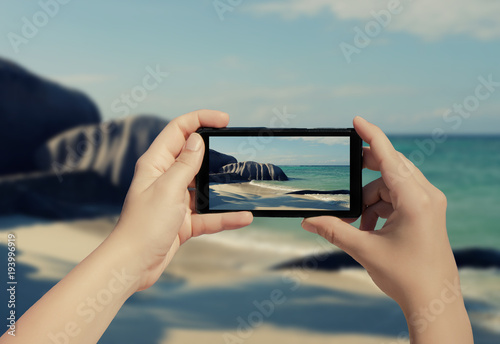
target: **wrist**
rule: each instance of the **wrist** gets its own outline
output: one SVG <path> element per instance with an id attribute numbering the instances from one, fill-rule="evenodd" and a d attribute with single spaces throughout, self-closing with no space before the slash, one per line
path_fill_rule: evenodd
<path id="1" fill-rule="evenodd" d="M 463 343 L 472 343 L 472 333 L 470 323 L 464 303 L 461 291 L 458 273 L 455 278 L 450 280 L 445 280 L 438 286 L 434 287 L 432 292 L 424 287 L 416 292 L 404 302 L 401 306 L 407 321 L 412 343 L 440 343 L 444 342 Z"/>
<path id="2" fill-rule="evenodd" d="M 143 271 L 143 266 L 138 258 L 139 254 L 133 245 L 126 240 L 124 240 L 118 236 L 111 233 L 98 248 L 96 253 L 100 256 L 99 259 L 109 263 L 108 267 L 111 278 L 115 278 L 124 288 L 124 295 L 128 298 L 138 290 L 140 289 Z"/>

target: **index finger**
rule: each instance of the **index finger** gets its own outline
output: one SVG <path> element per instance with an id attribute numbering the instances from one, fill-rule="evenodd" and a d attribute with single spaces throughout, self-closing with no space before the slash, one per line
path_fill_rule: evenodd
<path id="1" fill-rule="evenodd" d="M 391 192 L 395 192 L 398 195 L 411 195 L 418 191 L 420 187 L 413 174 L 401 158 L 399 154 L 394 148 L 390 141 L 380 128 L 358 116 L 354 120 L 354 126 L 359 136 L 370 145 L 369 154 L 367 164 L 370 169 L 379 170 L 386 185 Z"/>
<path id="2" fill-rule="evenodd" d="M 227 126 L 229 119 L 229 115 L 223 112 L 214 110 L 198 110 L 178 117 L 171 121 L 162 131 L 153 142 L 145 155 L 154 159 L 155 167 L 160 168 L 166 171 L 175 160 L 181 151 L 187 138 L 192 133 L 201 127 L 214 127 L 219 128 Z"/>

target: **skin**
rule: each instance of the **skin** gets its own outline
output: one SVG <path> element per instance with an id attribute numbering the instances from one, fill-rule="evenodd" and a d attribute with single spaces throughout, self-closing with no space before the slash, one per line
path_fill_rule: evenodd
<path id="1" fill-rule="evenodd" d="M 204 151 L 203 141 L 195 131 L 200 127 L 225 127 L 229 120 L 228 115 L 219 111 L 201 110 L 178 117 L 168 124 L 137 163 L 135 173 L 119 220 L 113 232 L 88 256 L 26 312 L 16 323 L 16 338 L 5 334 L 0 338 L 0 343 L 96 343 L 102 335 L 125 301 L 135 292 L 149 288 L 156 282 L 181 245 L 192 237 L 246 226 L 252 222 L 252 213 L 246 212 L 200 215 L 194 212 L 194 195 L 188 190 L 194 186 L 194 178 L 200 167 Z M 395 150 L 379 128 L 358 117 L 354 122 L 357 132 L 371 146 L 364 149 L 365 167 L 382 171 L 382 178 L 364 187 L 365 208 L 362 215 L 361 230 L 348 225 L 355 219 L 343 220 L 331 217 L 311 218 L 303 221 L 303 227 L 326 238 L 352 256 L 366 268 L 377 285 L 388 295 L 397 301 L 405 313 L 413 343 L 473 343 L 470 325 L 459 288 L 450 289 L 446 281 L 457 284 L 458 274 L 446 232 L 445 218 L 446 200 L 443 194 L 431 185 L 413 165 Z M 438 315 L 424 311 L 435 303 L 440 300 L 445 305 Z M 383 230 L 373 231 L 378 217 L 388 218 Z"/>
<path id="2" fill-rule="evenodd" d="M 229 121 L 229 115 L 220 111 L 201 110 L 178 117 L 170 122 L 158 136 L 147 151 L 137 162 L 134 177 L 127 195 L 121 216 L 113 232 L 85 259 L 29 309 L 16 323 L 16 337 L 11 336 L 6 333 L 0 338 L 0 343 L 62 343 L 68 340 L 72 343 L 96 343 L 102 335 L 125 301 L 137 291 L 146 289 L 155 283 L 181 245 L 192 237 L 243 227 L 251 223 L 253 218 L 250 212 L 199 215 L 195 213 L 193 194 L 187 189 L 194 186 L 193 180 L 201 165 L 204 151 L 203 141 L 195 131 L 200 127 L 225 127 Z"/>
<path id="3" fill-rule="evenodd" d="M 357 260 L 367 271 L 377 286 L 400 305 L 407 320 L 411 343 L 451 343 L 466 344 L 473 343 L 471 326 L 464 304 L 460 288 L 458 271 L 449 242 L 446 227 L 446 213 L 447 201 L 445 195 L 430 183 L 418 169 L 400 153 L 395 150 L 386 135 L 376 126 L 357 116 L 354 120 L 354 126 L 358 134 L 370 146 L 363 149 L 364 167 L 381 172 L 382 177 L 370 183 L 363 188 L 363 196 L 364 208 L 362 213 L 360 230 L 350 225 L 355 219 L 341 219 L 325 216 L 305 219 L 302 223 L 304 229 L 322 236 Z M 387 219 L 381 230 L 374 230 L 378 217 Z"/>

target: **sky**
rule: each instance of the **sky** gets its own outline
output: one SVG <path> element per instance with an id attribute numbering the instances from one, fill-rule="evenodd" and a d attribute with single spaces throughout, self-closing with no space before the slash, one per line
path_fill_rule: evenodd
<path id="1" fill-rule="evenodd" d="M 210 148 L 222 153 L 232 155 L 239 161 L 254 161 L 264 163 L 272 163 L 280 166 L 285 165 L 349 165 L 349 153 L 350 155 L 349 143 L 350 137 L 269 137 L 211 137 L 209 142 Z"/>
<path id="2" fill-rule="evenodd" d="M 166 1 L 154 0 L 132 1 L 62 0 L 18 1 L 0 0 L 0 56 L 12 59 L 35 73 L 86 93 L 98 104 L 104 120 L 137 114 L 153 114 L 169 119 L 200 108 L 216 109 L 229 112 L 232 126 L 322 127 L 352 127 L 352 117 L 360 115 L 377 124 L 389 134 L 420 133 L 429 134 L 437 128 L 450 135 L 468 133 L 491 134 L 500 131 L 500 0 L 387 0 L 306 0 L 204 0 Z"/>

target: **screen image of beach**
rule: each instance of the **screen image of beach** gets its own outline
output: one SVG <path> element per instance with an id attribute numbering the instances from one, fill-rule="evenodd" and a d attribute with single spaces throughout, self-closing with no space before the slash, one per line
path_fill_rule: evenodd
<path id="1" fill-rule="evenodd" d="M 243 136 L 210 136 L 209 141 L 209 209 L 214 210 L 325 210 L 350 211 L 350 138 L 345 136 L 306 136 L 302 137 L 292 136 L 253 137 Z"/>

